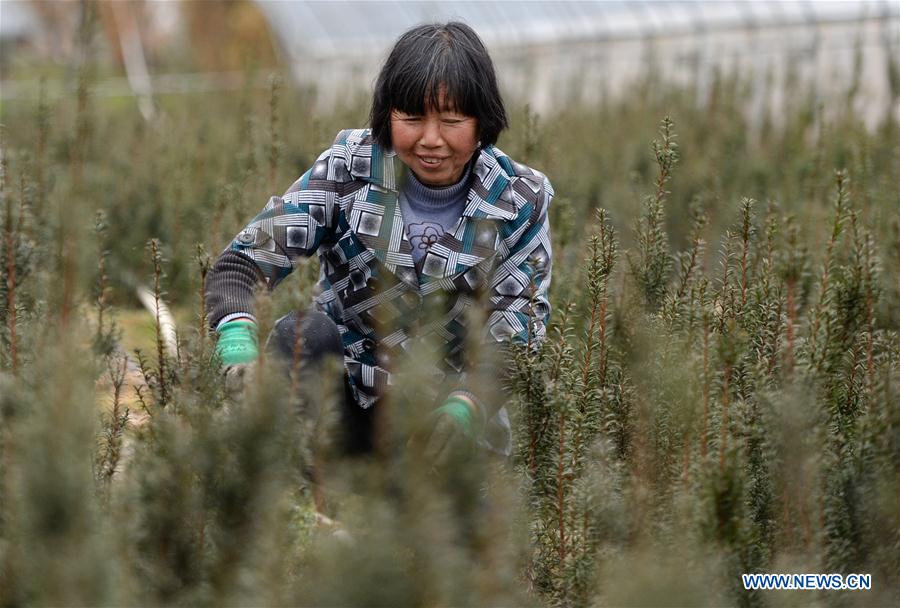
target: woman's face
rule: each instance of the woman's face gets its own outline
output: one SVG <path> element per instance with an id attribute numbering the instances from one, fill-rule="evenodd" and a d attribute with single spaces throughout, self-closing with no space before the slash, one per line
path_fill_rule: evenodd
<path id="1" fill-rule="evenodd" d="M 424 115 L 412 115 L 396 110 L 392 111 L 390 120 L 391 136 L 394 150 L 404 164 L 411 169 L 421 183 L 430 186 L 445 186 L 457 183 L 478 145 L 478 126 L 476 118 L 452 111 L 444 103 L 444 92 L 440 91 L 438 108 L 428 107 Z"/>

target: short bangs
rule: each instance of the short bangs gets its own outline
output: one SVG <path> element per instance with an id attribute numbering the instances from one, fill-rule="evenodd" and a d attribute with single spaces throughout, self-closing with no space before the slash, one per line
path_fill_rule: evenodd
<path id="1" fill-rule="evenodd" d="M 506 111 L 497 84 L 492 61 L 483 43 L 471 27 L 460 22 L 450 22 L 446 24 L 430 24 L 417 26 L 404 33 L 395 44 L 377 78 L 370 115 L 370 123 L 375 140 L 384 147 L 391 148 L 390 114 L 393 109 L 410 114 L 424 114 L 429 106 L 439 110 L 448 109 L 477 119 L 481 146 L 494 144 L 502 130 L 508 126 Z M 444 88 L 445 108 L 438 108 L 439 91 Z"/>

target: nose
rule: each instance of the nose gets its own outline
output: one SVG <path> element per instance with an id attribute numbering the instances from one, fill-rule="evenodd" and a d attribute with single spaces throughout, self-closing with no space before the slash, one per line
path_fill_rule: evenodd
<path id="1" fill-rule="evenodd" d="M 442 146 L 444 142 L 442 136 L 440 118 L 427 117 L 424 122 L 422 135 L 419 142 L 422 146 L 429 148 L 434 148 Z"/>

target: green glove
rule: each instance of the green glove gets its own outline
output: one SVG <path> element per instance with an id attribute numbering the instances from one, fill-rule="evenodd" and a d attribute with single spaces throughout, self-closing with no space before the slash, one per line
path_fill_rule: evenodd
<path id="1" fill-rule="evenodd" d="M 474 410 L 477 406 L 467 398 L 457 395 L 452 395 L 438 408 L 432 414 L 434 424 L 424 446 L 424 455 L 426 459 L 436 466 L 441 467 L 445 465 L 452 459 L 454 454 L 460 454 L 474 447 L 476 419 Z"/>
<path id="2" fill-rule="evenodd" d="M 458 396 L 451 396 L 444 402 L 445 403 L 434 411 L 436 415 L 444 414 L 449 416 L 456 422 L 466 435 L 472 437 L 474 432 L 474 422 L 473 407 L 475 406 L 463 398 Z"/>
<path id="3" fill-rule="evenodd" d="M 219 337 L 216 346 L 216 351 L 225 367 L 254 362 L 258 357 L 258 344 L 257 327 L 254 322 L 247 320 L 234 320 L 224 324 L 218 329 Z"/>

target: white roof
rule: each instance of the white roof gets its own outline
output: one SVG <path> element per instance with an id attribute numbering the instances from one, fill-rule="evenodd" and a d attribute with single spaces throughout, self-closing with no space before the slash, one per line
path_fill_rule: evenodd
<path id="1" fill-rule="evenodd" d="M 33 14 L 23 2 L 14 0 L 0 0 L 0 39 L 13 39 L 29 35 L 33 33 L 38 29 L 39 25 Z"/>
<path id="2" fill-rule="evenodd" d="M 778 25 L 844 20 L 900 14 L 900 2 L 893 0 L 826 1 L 820 0 L 753 1 L 671 0 L 541 1 L 386 1 L 310 1 L 256 0 L 285 51 L 292 57 L 313 57 L 356 56 L 384 52 L 403 31 L 421 22 L 459 20 L 472 25 L 489 47 L 530 45 L 581 39 L 596 40 L 677 34 L 735 27 Z"/>

